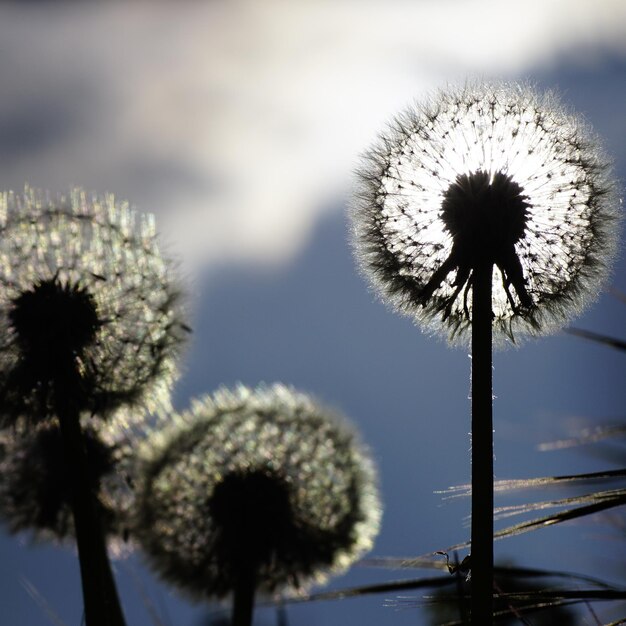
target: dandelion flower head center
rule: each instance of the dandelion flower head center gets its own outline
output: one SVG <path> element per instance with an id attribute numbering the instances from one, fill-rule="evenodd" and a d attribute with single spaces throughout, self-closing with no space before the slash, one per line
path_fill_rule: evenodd
<path id="1" fill-rule="evenodd" d="M 17 344 L 24 358 L 48 380 L 52 379 L 60 363 L 68 365 L 76 356 L 80 357 L 85 348 L 93 344 L 101 324 L 94 299 L 88 291 L 77 284 L 69 282 L 63 283 L 56 277 L 51 279 L 39 281 L 29 290 L 23 292 L 14 299 L 9 312 L 9 320 L 16 337 Z"/>
<path id="2" fill-rule="evenodd" d="M 523 237 L 526 225 L 526 204 L 521 187 L 507 176 L 499 172 L 490 181 L 487 172 L 479 171 L 470 175 L 459 175 L 454 183 L 445 192 L 442 204 L 442 219 L 455 244 L 467 250 L 468 254 L 488 262 L 497 263 L 506 251 Z"/>
<path id="3" fill-rule="evenodd" d="M 221 536 L 220 546 L 226 554 L 220 556 L 242 566 L 248 565 L 254 567 L 269 562 L 285 536 L 293 533 L 294 516 L 291 505 L 288 484 L 277 473 L 260 470 L 232 472 L 225 476 L 216 486 L 208 501 L 209 513 L 212 517 Z"/>

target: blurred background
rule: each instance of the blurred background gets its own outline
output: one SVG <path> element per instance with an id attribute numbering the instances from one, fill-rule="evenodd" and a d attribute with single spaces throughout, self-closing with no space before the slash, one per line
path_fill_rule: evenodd
<path id="1" fill-rule="evenodd" d="M 465 350 L 448 348 L 378 302 L 359 274 L 351 254 L 345 208 L 360 155 L 394 114 L 441 86 L 481 78 L 521 79 L 560 93 L 563 100 L 591 123 L 614 159 L 616 177 L 626 181 L 626 4 L 621 0 L 337 0 L 322 2 L 309 0 L 215 1 L 206 2 L 4 3 L 0 7 L 0 188 L 20 191 L 25 183 L 57 192 L 76 184 L 99 193 L 112 192 L 144 211 L 155 212 L 168 251 L 178 257 L 188 285 L 193 332 L 175 396 L 176 408 L 185 410 L 191 398 L 225 385 L 281 381 L 309 392 L 348 415 L 358 427 L 379 465 L 384 506 L 383 526 L 372 556 L 418 556 L 469 539 L 469 499 L 445 500 L 435 491 L 470 480 L 469 358 Z M 616 466 L 594 447 L 541 452 L 538 444 L 575 435 L 584 427 L 624 421 L 626 354 L 562 333 L 495 354 L 495 477 L 518 478 L 599 470 Z M 31 545 L 27 537 L 10 537 L 0 536 L 0 622 L 17 626 L 80 625 L 81 609 L 78 566 L 71 549 Z M 495 543 L 496 557 L 526 566 L 575 571 L 626 584 L 624 519 L 612 512 L 611 519 L 592 517 Z M 289 607 L 288 623 L 303 626 L 428 624 L 418 591 Z M 137 555 L 115 565 L 129 624 L 155 624 L 151 611 L 167 626 L 209 625 L 208 607 L 192 606 L 156 581 Z M 626 339 L 626 305 L 607 292 L 574 325 Z M 359 566 L 330 585 L 334 588 L 433 574 L 427 571 L 391 571 Z M 626 260 L 620 255 L 610 285 L 626 294 Z M 610 606 L 593 605 L 603 623 L 616 618 Z M 258 624 L 277 623 L 273 609 L 260 609 Z M 596 624 L 589 611 L 582 611 L 580 624 Z"/>

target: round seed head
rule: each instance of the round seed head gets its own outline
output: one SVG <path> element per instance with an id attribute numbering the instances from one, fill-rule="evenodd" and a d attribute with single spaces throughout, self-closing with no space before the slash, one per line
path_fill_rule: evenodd
<path id="1" fill-rule="evenodd" d="M 71 505 L 72 493 L 72 478 L 66 462 L 61 434 L 57 424 L 52 421 L 25 431 L 6 431 L 3 455 L 0 464 L 0 514 L 12 533 L 30 530 L 35 539 L 63 539 L 73 536 L 74 528 Z M 102 478 L 114 470 L 114 450 L 106 445 L 92 428 L 85 428 L 83 432 L 91 482 L 96 493 L 100 491 Z M 115 514 L 101 501 L 97 502 L 105 529 L 110 530 Z"/>
<path id="2" fill-rule="evenodd" d="M 294 590 L 325 579 L 329 574 L 343 570 L 372 545 L 381 518 L 374 468 L 350 429 L 307 396 L 280 385 L 253 390 L 241 386 L 232 392 L 223 389 L 194 403 L 190 411 L 177 417 L 175 426 L 163 432 L 155 432 L 144 450 L 138 476 L 137 511 L 133 529 L 155 569 L 167 580 L 195 598 L 222 597 L 233 590 L 240 576 L 255 572 L 259 591 Z"/>
<path id="3" fill-rule="evenodd" d="M 150 411 L 169 408 L 169 390 L 176 376 L 175 364 L 185 333 L 178 288 L 172 284 L 170 264 L 159 253 L 152 216 L 137 217 L 125 203 L 116 202 L 112 196 L 88 198 L 83 190 L 75 190 L 67 197 L 51 198 L 27 188 L 24 194 L 0 193 L 0 419 L 5 425 L 23 417 L 36 421 L 53 415 L 60 401 L 104 419 L 122 405 L 134 405 Z"/>
<path id="4" fill-rule="evenodd" d="M 472 313 L 472 286 L 475 267 L 486 264 L 493 268 L 492 309 L 495 338 L 515 338 L 520 334 L 542 334 L 558 329 L 596 295 L 607 276 L 614 255 L 618 235 L 619 205 L 608 165 L 597 140 L 579 118 L 565 111 L 553 95 L 539 95 L 525 85 L 472 85 L 439 93 L 434 99 L 411 109 L 392 123 L 389 129 L 366 155 L 358 176 L 358 189 L 352 212 L 355 250 L 363 269 L 384 299 L 421 324 L 460 343 L 469 342 Z"/>
<path id="5" fill-rule="evenodd" d="M 27 532 L 34 541 L 71 543 L 75 541 L 72 507 L 72 469 L 68 468 L 62 436 L 57 419 L 52 419 L 27 428 L 21 422 L 16 428 L 0 431 L 0 516 L 11 533 Z M 135 495 L 133 487 L 136 475 L 137 445 L 148 437 L 150 432 L 163 426 L 165 418 L 121 410 L 105 422 L 85 416 L 80 422 L 92 487 L 110 554 L 117 557 L 127 556 L 135 546 L 130 531 L 130 517 Z"/>

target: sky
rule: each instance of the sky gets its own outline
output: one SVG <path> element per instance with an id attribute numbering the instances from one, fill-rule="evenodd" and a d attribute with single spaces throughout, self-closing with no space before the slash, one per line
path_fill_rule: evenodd
<path id="1" fill-rule="evenodd" d="M 429 336 L 379 302 L 357 270 L 351 251 L 345 211 L 361 154 L 396 113 L 440 87 L 480 79 L 524 80 L 559 92 L 563 101 L 583 115 L 603 139 L 618 178 L 626 181 L 626 5 L 619 0 L 433 1 L 265 1 L 192 3 L 5 3 L 0 6 L 0 188 L 19 190 L 26 184 L 59 192 L 77 184 L 97 193 L 112 192 L 141 210 L 154 212 L 168 252 L 179 259 L 194 331 L 175 392 L 175 405 L 182 411 L 192 398 L 224 385 L 281 381 L 313 394 L 346 414 L 361 432 L 379 466 L 385 516 L 372 556 L 417 556 L 467 540 L 469 500 L 444 500 L 436 491 L 469 479 L 469 362 L 468 353 Z M 498 479 L 549 475 L 605 469 L 608 461 L 582 450 L 538 451 L 538 444 L 574 434 L 584 426 L 624 417 L 623 355 L 562 333 L 496 353 L 494 374 L 495 470 Z M 30 545 L 27 537 L 0 537 L 0 597 L 7 624 L 35 626 L 54 624 L 50 610 L 69 626 L 81 624 L 78 568 L 72 550 Z M 587 521 L 558 529 L 550 528 L 496 544 L 496 555 L 529 566 L 588 572 L 619 582 L 623 547 L 608 526 Z M 115 565 L 129 624 L 148 624 L 150 604 L 166 625 L 199 626 L 207 608 L 190 605 L 153 578 L 138 555 Z M 400 602 L 393 595 L 288 607 L 290 623 L 304 626 L 345 624 L 425 624 L 423 611 L 412 602 Z M 625 338 L 624 304 L 607 292 L 574 324 Z M 332 588 L 433 573 L 356 568 L 331 584 Z M 622 250 L 609 284 L 626 294 L 626 264 Z M 259 624 L 274 624 L 272 610 L 260 610 Z"/>

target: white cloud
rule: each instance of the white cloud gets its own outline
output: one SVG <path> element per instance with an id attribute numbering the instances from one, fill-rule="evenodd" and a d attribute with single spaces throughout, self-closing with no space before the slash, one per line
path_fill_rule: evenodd
<path id="1" fill-rule="evenodd" d="M 572 55 L 582 60 L 609 50 L 626 50 L 626 4 L 621 0 L 472 0 L 385 0 L 297 0 L 224 0 L 210 3 L 104 3 L 86 8 L 76 3 L 41 6 L 3 5 L 0 11 L 0 186 L 18 188 L 25 182 L 58 190 L 74 183 L 99 191 L 114 191 L 144 209 L 158 212 L 161 228 L 191 266 L 223 261 L 281 261 L 301 248 L 318 216 L 346 191 L 357 156 L 391 114 L 429 87 L 468 75 L 518 74 Z"/>

